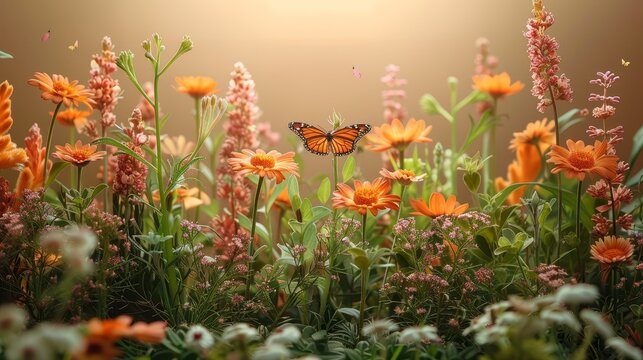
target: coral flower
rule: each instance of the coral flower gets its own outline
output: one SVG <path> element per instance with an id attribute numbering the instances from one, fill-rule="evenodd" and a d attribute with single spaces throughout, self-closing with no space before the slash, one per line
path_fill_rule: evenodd
<path id="1" fill-rule="evenodd" d="M 176 196 L 176 201 L 183 206 L 185 210 L 189 210 L 197 207 L 201 205 L 208 205 L 211 203 L 211 199 L 207 194 L 196 187 L 187 189 L 185 188 L 179 188 L 174 191 L 174 195 Z M 157 189 L 152 196 L 155 203 L 160 201 L 159 193 Z"/>
<path id="2" fill-rule="evenodd" d="M 516 93 L 523 89 L 524 84 L 519 81 L 512 84 L 510 76 L 505 72 L 498 75 L 486 75 L 478 76 L 480 75 L 473 76 L 474 83 L 473 88 L 481 92 L 488 94 L 496 99 Z"/>
<path id="3" fill-rule="evenodd" d="M 90 112 L 85 111 L 81 111 L 76 108 L 68 108 L 68 109 L 61 111 L 56 115 L 56 119 L 61 125 L 68 126 L 75 126 L 77 131 L 81 131 L 88 121 L 87 117 L 90 115 Z M 49 115 L 53 117 L 53 112 L 50 112 Z"/>
<path id="4" fill-rule="evenodd" d="M 166 323 L 162 321 L 157 321 L 148 324 L 143 322 L 138 322 L 131 326 L 130 331 L 130 335 L 135 339 L 141 342 L 149 344 L 156 344 L 161 343 L 165 339 L 165 335 Z"/>
<path id="5" fill-rule="evenodd" d="M 96 151 L 97 147 L 98 146 L 86 144 L 83 145 L 79 139 L 74 146 L 67 144 L 63 147 L 58 145 L 56 147 L 57 151 L 52 155 L 59 159 L 72 164 L 78 167 L 84 167 L 90 162 L 100 160 L 106 155 L 106 151 Z"/>
<path id="6" fill-rule="evenodd" d="M 366 215 L 369 210 L 373 215 L 377 215 L 378 211 L 385 209 L 397 210 L 399 208 L 400 196 L 389 194 L 391 187 L 389 180 L 382 178 L 378 178 L 371 182 L 362 182 L 355 179 L 354 184 L 355 190 L 345 184 L 337 184 L 338 190 L 333 193 L 332 203 L 334 208 L 345 208 L 356 211 L 362 215 Z"/>
<path id="7" fill-rule="evenodd" d="M 186 140 L 185 136 L 181 135 L 177 137 L 165 137 L 162 141 L 161 145 L 162 151 L 166 154 L 176 158 L 183 158 L 190 154 L 194 150 L 195 146 L 194 142 Z"/>
<path id="8" fill-rule="evenodd" d="M 245 149 L 242 153 L 232 152 L 232 158 L 228 159 L 228 163 L 232 168 L 232 170 L 242 175 L 256 174 L 261 177 L 276 178 L 276 183 L 281 183 L 285 178 L 284 173 L 290 173 L 296 176 L 299 176 L 297 172 L 299 166 L 294 161 L 295 152 L 290 152 L 283 154 L 273 150 L 267 153 L 263 150 L 259 149 L 255 152 Z"/>
<path id="9" fill-rule="evenodd" d="M 94 101 L 90 98 L 93 94 L 82 85 L 78 85 L 78 81 L 69 81 L 65 76 L 54 74 L 51 78 L 47 73 L 36 72 L 33 79 L 28 80 L 28 84 L 39 88 L 42 92 L 41 97 L 45 100 L 49 100 L 56 104 L 62 103 L 67 107 L 72 105 L 77 106 L 84 103 L 90 110 Z"/>
<path id="10" fill-rule="evenodd" d="M 426 174 L 418 175 L 416 176 L 414 172 L 410 170 L 400 169 L 392 172 L 385 168 L 383 168 L 379 174 L 385 178 L 395 181 L 399 183 L 404 186 L 409 185 L 414 182 L 419 182 L 423 180 Z"/>
<path id="11" fill-rule="evenodd" d="M 417 211 L 410 214 L 413 215 L 422 215 L 434 218 L 444 215 L 455 216 L 463 214 L 469 207 L 468 203 L 460 204 L 456 201 L 456 197 L 452 195 L 447 199 L 440 193 L 435 192 L 431 194 L 428 205 L 423 199 L 414 200 L 410 200 L 410 205 Z"/>
<path id="12" fill-rule="evenodd" d="M 185 77 L 176 77 L 175 80 L 178 86 L 177 91 L 187 94 L 195 98 L 200 98 L 211 94 L 217 92 L 216 86 L 217 84 L 213 79 L 209 77 L 196 76 L 187 76 Z"/>
<path id="13" fill-rule="evenodd" d="M 552 119 L 548 121 L 547 118 L 528 123 L 524 131 L 513 133 L 514 138 L 511 140 L 510 149 L 518 149 L 524 145 L 533 145 L 537 146 L 541 153 L 544 153 L 546 149 L 555 143 L 555 133 L 554 135 L 555 123 Z"/>
<path id="14" fill-rule="evenodd" d="M 384 124 L 380 127 L 374 128 L 373 133 L 366 136 L 367 141 L 371 144 L 367 145 L 368 150 L 376 152 L 381 152 L 393 149 L 403 150 L 412 143 L 427 143 L 432 141 L 428 136 L 432 129 L 432 126 L 426 126 L 425 120 L 417 120 L 412 118 L 408 122 L 405 127 L 399 119 L 394 119 L 391 124 Z"/>
<path id="15" fill-rule="evenodd" d="M 130 326 L 132 322 L 132 317 L 125 315 L 121 315 L 114 319 L 101 320 L 94 318 L 88 321 L 87 325 L 88 337 L 95 338 L 112 343 L 130 335 L 131 333 Z"/>
<path id="16" fill-rule="evenodd" d="M 10 98 L 14 87 L 5 81 L 0 84 L 0 169 L 4 169 L 13 168 L 28 161 L 27 154 L 24 149 L 17 148 L 16 144 L 12 142 L 12 139 L 8 132 L 12 126 L 13 122 L 11 114 L 11 102 Z"/>
<path id="17" fill-rule="evenodd" d="M 595 174 L 608 179 L 612 179 L 617 175 L 618 157 L 614 155 L 607 155 L 607 141 L 596 141 L 594 146 L 590 145 L 585 145 L 583 141 L 577 141 L 567 140 L 567 149 L 561 146 L 553 145 L 547 161 L 555 165 L 551 172 L 555 174 L 563 171 L 568 178 L 575 179 L 583 181 L 586 174 Z"/>
<path id="18" fill-rule="evenodd" d="M 627 261 L 633 256 L 634 247 L 631 242 L 627 239 L 614 236 L 607 236 L 602 239 L 597 240 L 590 248 L 591 257 L 602 264 L 613 264 Z"/>

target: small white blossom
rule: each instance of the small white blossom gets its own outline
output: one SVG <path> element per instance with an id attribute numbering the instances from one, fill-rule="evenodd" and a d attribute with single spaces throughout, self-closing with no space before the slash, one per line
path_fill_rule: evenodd
<path id="1" fill-rule="evenodd" d="M 398 340 L 400 343 L 409 345 L 412 344 L 424 343 L 429 341 L 434 342 L 440 342 L 441 340 L 437 333 L 437 328 L 433 326 L 427 326 L 417 327 L 411 327 L 407 328 L 401 332 Z"/>
<path id="2" fill-rule="evenodd" d="M 5 339 L 18 333 L 24 330 L 26 325 L 28 315 L 24 309 L 13 304 L 6 304 L 0 306 L 0 339 Z"/>
<path id="3" fill-rule="evenodd" d="M 585 284 L 578 284 L 574 285 L 564 285 L 558 289 L 555 295 L 556 299 L 559 303 L 570 304 L 579 304 L 592 303 L 599 298 L 599 293 L 596 287 L 591 285 Z"/>
<path id="4" fill-rule="evenodd" d="M 581 330 L 581 325 L 571 311 L 559 309 L 544 309 L 540 314 L 540 318 L 548 322 L 552 323 L 565 325 L 574 330 L 578 332 Z"/>
<path id="5" fill-rule="evenodd" d="M 231 342 L 236 341 L 240 342 L 245 343 L 249 342 L 259 337 L 258 331 L 254 328 L 245 323 L 236 323 L 224 329 L 222 337 L 226 342 Z"/>
<path id="6" fill-rule="evenodd" d="M 253 355 L 252 358 L 254 360 L 279 360 L 286 359 L 290 358 L 290 351 L 284 345 L 275 343 L 273 344 L 268 344 L 259 348 Z"/>
<path id="7" fill-rule="evenodd" d="M 589 309 L 585 309 L 580 312 L 580 317 L 587 325 L 591 326 L 606 340 L 616 335 L 612 327 L 603 317 L 603 315 L 595 311 Z"/>
<path id="8" fill-rule="evenodd" d="M 289 345 L 294 343 L 298 341 L 301 337 L 301 333 L 299 329 L 295 326 L 291 325 L 286 325 L 286 326 L 275 329 L 271 335 L 267 339 L 266 344 L 274 344 Z"/>
<path id="9" fill-rule="evenodd" d="M 198 351 L 206 350 L 210 348 L 214 345 L 214 338 L 210 332 L 204 327 L 200 325 L 192 325 L 188 330 L 185 336 L 185 346 L 193 350 Z"/>
<path id="10" fill-rule="evenodd" d="M 16 338 L 8 344 L 5 354 L 7 360 L 53 360 L 55 353 L 53 348 L 52 350 L 44 340 L 41 333 L 36 331 L 29 331 Z"/>
<path id="11" fill-rule="evenodd" d="M 628 343 L 623 339 L 619 337 L 612 337 L 606 341 L 606 346 L 612 348 L 618 352 L 618 353 L 627 358 L 635 360 L 639 360 L 643 359 L 643 352 L 639 349 L 633 346 Z"/>
<path id="12" fill-rule="evenodd" d="M 48 323 L 42 323 L 32 330 L 41 334 L 43 341 L 49 345 L 55 352 L 62 353 L 74 353 L 80 351 L 84 345 L 82 336 L 77 326 L 60 325 Z"/>
<path id="13" fill-rule="evenodd" d="M 362 334 L 367 337 L 372 336 L 377 337 L 386 335 L 399 329 L 398 325 L 392 321 L 388 319 L 381 320 L 376 320 L 371 322 L 365 326 L 362 330 Z"/>

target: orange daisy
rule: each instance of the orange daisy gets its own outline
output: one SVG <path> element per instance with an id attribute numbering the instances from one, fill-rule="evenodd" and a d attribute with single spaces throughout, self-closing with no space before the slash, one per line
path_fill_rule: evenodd
<path id="1" fill-rule="evenodd" d="M 52 155 L 61 160 L 72 164 L 78 167 L 83 167 L 91 162 L 103 159 L 106 154 L 106 151 L 96 151 L 97 147 L 98 146 L 86 144 L 83 145 L 79 139 L 74 146 L 67 144 L 63 147 L 58 145 L 56 147 L 57 151 Z"/>
<path id="2" fill-rule="evenodd" d="M 234 152 L 232 154 L 233 158 L 228 159 L 228 163 L 232 169 L 242 175 L 256 174 L 261 177 L 267 177 L 270 179 L 276 178 L 276 183 L 281 183 L 285 178 L 285 173 L 290 173 L 298 177 L 298 165 L 294 160 L 295 152 L 290 152 L 283 154 L 273 150 L 267 153 L 263 150 L 258 148 L 256 152 L 246 149 L 242 153 Z"/>
<path id="3" fill-rule="evenodd" d="M 45 100 L 49 100 L 56 104 L 62 103 L 67 107 L 72 105 L 77 106 L 84 103 L 90 110 L 94 101 L 90 98 L 92 91 L 87 89 L 82 85 L 78 85 L 78 81 L 74 81 L 70 82 L 67 78 L 61 75 L 54 74 L 50 77 L 47 73 L 36 72 L 33 79 L 28 80 L 28 84 L 37 87 L 42 91 L 41 98 Z"/>
<path id="4" fill-rule="evenodd" d="M 366 215 L 369 210 L 373 215 L 377 215 L 379 210 L 387 209 L 395 210 L 399 209 L 400 196 L 389 194 L 391 187 L 389 180 L 382 178 L 378 178 L 371 182 L 362 182 L 358 180 L 354 180 L 354 189 L 345 184 L 337 184 L 337 190 L 333 194 L 332 204 L 334 209 L 345 208 L 356 211 L 362 215 Z"/>
<path id="5" fill-rule="evenodd" d="M 213 79 L 209 77 L 195 76 L 187 76 L 185 77 L 176 77 L 175 80 L 178 86 L 177 91 L 187 94 L 195 98 L 200 98 L 209 95 L 218 91 L 216 88 L 217 83 Z"/>
<path id="6" fill-rule="evenodd" d="M 28 156 L 24 149 L 17 148 L 16 144 L 12 142 L 12 139 L 8 132 L 11 128 L 13 124 L 13 121 L 11 113 L 11 100 L 10 98 L 13 92 L 13 86 L 6 81 L 5 81 L 0 84 L 0 169 L 6 169 L 13 168 L 28 161 Z"/>
<path id="7" fill-rule="evenodd" d="M 427 143 L 432 141 L 428 136 L 432 129 L 432 126 L 426 126 L 425 120 L 417 120 L 412 118 L 408 122 L 405 127 L 399 119 L 394 119 L 391 124 L 386 123 L 379 127 L 374 128 L 372 134 L 366 135 L 366 139 L 370 144 L 366 146 L 370 150 L 376 152 L 382 152 L 393 149 L 404 150 L 410 143 Z"/>
<path id="8" fill-rule="evenodd" d="M 596 241 L 590 248 L 590 252 L 592 259 L 596 260 L 602 264 L 614 264 L 628 261 L 633 256 L 634 248 L 630 240 L 614 236 L 607 236 Z"/>
<path id="9" fill-rule="evenodd" d="M 567 140 L 567 149 L 561 146 L 553 145 L 547 162 L 555 165 L 552 171 L 553 175 L 563 171 L 568 178 L 583 181 L 586 174 L 595 174 L 608 179 L 615 178 L 616 174 L 618 159 L 617 155 L 607 155 L 607 141 L 596 141 L 594 145 L 585 145 L 583 141 L 577 141 Z"/>
<path id="10" fill-rule="evenodd" d="M 456 197 L 452 195 L 447 199 L 440 193 L 436 192 L 432 193 L 428 205 L 423 199 L 414 200 L 410 199 L 410 205 L 417 211 L 410 214 L 413 215 L 421 215 L 433 218 L 445 215 L 456 216 L 463 214 L 469 207 L 468 203 L 460 204 L 456 201 Z"/>
<path id="11" fill-rule="evenodd" d="M 478 76 L 480 75 L 473 76 L 473 81 L 474 83 L 473 88 L 481 92 L 488 94 L 496 99 L 516 93 L 523 89 L 524 84 L 519 81 L 512 84 L 510 76 L 505 72 L 498 75 L 486 75 Z"/>
<path id="12" fill-rule="evenodd" d="M 62 125 L 67 126 L 75 126 L 76 130 L 80 132 L 87 123 L 88 119 L 87 118 L 91 113 L 87 111 L 81 111 L 76 108 L 71 107 L 65 110 L 61 111 L 60 110 L 56 116 L 56 120 Z M 53 117 L 53 112 L 50 112 L 49 115 Z"/>
<path id="13" fill-rule="evenodd" d="M 419 182 L 423 180 L 426 174 L 418 175 L 416 176 L 412 170 L 400 169 L 396 170 L 392 172 L 385 168 L 383 168 L 379 174 L 385 178 L 395 181 L 399 183 L 404 186 L 409 185 L 414 182 Z"/>
<path id="14" fill-rule="evenodd" d="M 554 120 L 547 120 L 547 118 L 528 123 L 524 131 L 512 133 L 514 137 L 511 141 L 509 149 L 519 149 L 521 146 L 534 145 L 538 147 L 542 153 L 553 144 L 555 143 L 555 133 L 554 135 L 555 124 Z"/>

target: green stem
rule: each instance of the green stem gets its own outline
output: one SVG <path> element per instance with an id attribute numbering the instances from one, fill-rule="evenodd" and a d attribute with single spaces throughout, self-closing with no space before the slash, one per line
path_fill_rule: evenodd
<path id="1" fill-rule="evenodd" d="M 579 268 L 581 272 L 581 278 L 583 282 L 585 277 L 584 272 L 584 264 L 581 260 L 581 256 L 580 252 L 582 247 L 581 234 L 580 212 L 580 208 L 582 195 L 582 179 L 578 184 L 577 194 L 576 213 L 576 234 L 578 243 L 577 252 L 577 259 Z"/>
<path id="2" fill-rule="evenodd" d="M 77 185 L 76 189 L 78 193 L 78 196 L 81 197 L 80 194 L 81 189 L 82 171 L 83 167 L 78 165 L 77 170 Z M 84 210 L 82 205 L 84 200 L 83 201 L 82 197 L 79 203 L 79 224 L 82 224 L 83 220 L 83 210 Z"/>
<path id="3" fill-rule="evenodd" d="M 74 145 L 75 141 L 75 126 L 73 125 L 71 126 L 70 127 L 70 144 L 73 145 Z M 70 167 L 70 173 L 71 187 L 76 187 L 74 174 L 73 167 Z"/>
<path id="4" fill-rule="evenodd" d="M 248 254 L 247 254 L 250 259 L 250 264 L 249 268 L 247 281 L 246 286 L 246 296 L 248 299 L 250 292 L 250 288 L 251 282 L 254 277 L 254 253 L 253 246 L 256 227 L 256 217 L 261 188 L 265 177 L 259 177 L 256 191 L 254 197 L 252 212 L 252 219 L 251 228 L 248 247 Z"/>
<path id="5" fill-rule="evenodd" d="M 358 335 L 361 340 L 362 337 L 362 332 L 365 314 L 366 300 L 369 271 L 368 267 L 367 269 L 361 268 L 360 301 L 359 317 L 358 330 Z M 363 215 L 362 238 L 362 248 L 366 248 L 366 223 L 368 212 Z"/>
<path id="6" fill-rule="evenodd" d="M 44 166 L 43 186 L 47 191 L 46 187 L 48 175 L 48 161 L 50 152 L 51 142 L 54 127 L 56 118 L 62 104 L 62 100 L 61 102 L 57 104 L 51 119 L 50 127 L 49 128 L 46 143 L 45 161 Z"/>
<path id="7" fill-rule="evenodd" d="M 405 149 L 402 147 L 401 147 L 398 152 L 399 152 L 399 169 L 402 170 L 404 169 L 404 157 Z"/>
<path id="8" fill-rule="evenodd" d="M 362 234 L 362 243 L 365 248 L 366 245 L 366 223 L 368 212 L 368 211 L 363 215 Z"/>
<path id="9" fill-rule="evenodd" d="M 201 97 L 195 97 L 195 109 L 196 131 L 196 138 L 200 140 L 200 107 Z M 197 179 L 197 186 L 199 190 L 198 195 L 199 199 L 201 199 L 201 177 L 200 164 L 200 160 L 196 161 Z M 199 222 L 200 210 L 200 206 L 195 207 L 195 222 Z"/>
<path id="10" fill-rule="evenodd" d="M 616 210 L 616 206 L 614 196 L 613 187 L 611 181 L 607 181 L 610 188 L 610 197 L 611 201 L 612 213 L 613 236 L 617 236 L 617 219 L 618 215 Z"/>
<path id="11" fill-rule="evenodd" d="M 490 141 L 490 153 L 491 157 L 489 160 L 489 173 L 490 181 L 493 182 L 495 178 L 496 174 L 496 137 L 498 121 L 497 108 L 497 99 L 493 97 L 493 118 L 494 116 L 493 124 L 491 128 Z"/>
<path id="12" fill-rule="evenodd" d="M 400 219 L 402 211 L 403 206 L 402 205 L 404 198 L 404 194 L 406 187 L 402 184 L 400 194 L 400 201 L 399 210 L 394 225 L 398 223 Z M 392 254 L 387 257 L 385 270 L 383 275 L 381 287 L 385 285 L 387 279 L 389 267 L 390 262 L 393 255 Z M 391 247 L 391 252 L 394 251 L 397 238 L 397 233 L 393 239 Z M 380 299 L 378 306 L 377 316 L 380 313 L 382 305 L 382 299 Z"/>
<path id="13" fill-rule="evenodd" d="M 102 151 L 105 151 L 106 153 L 103 159 L 103 172 L 102 170 L 103 178 L 103 182 L 108 185 L 108 162 L 110 154 L 107 150 L 107 145 L 103 143 L 102 147 Z M 108 208 L 109 197 L 109 193 L 106 188 L 103 194 L 104 207 L 104 211 L 107 212 Z M 103 125 L 101 132 L 102 131 L 101 137 L 105 138 L 106 129 Z M 129 223 L 129 219 L 126 219 L 127 223 Z"/>
<path id="14" fill-rule="evenodd" d="M 453 158 L 451 165 L 451 186 L 452 194 L 457 195 L 457 181 L 456 177 L 457 167 L 457 160 L 459 157 L 459 152 L 457 146 L 457 124 L 456 115 L 452 110 L 451 117 L 452 121 L 451 124 L 451 151 Z"/>
<path id="15" fill-rule="evenodd" d="M 561 247 L 562 243 L 562 226 L 563 204 L 562 181 L 562 175 L 560 172 L 557 176 L 557 231 L 558 239 L 557 252 L 557 256 L 560 256 Z M 551 85 L 547 85 L 552 103 L 552 107 L 554 115 L 555 127 L 555 141 L 557 146 L 560 146 L 560 135 L 558 114 L 556 102 L 553 95 L 553 91 Z"/>

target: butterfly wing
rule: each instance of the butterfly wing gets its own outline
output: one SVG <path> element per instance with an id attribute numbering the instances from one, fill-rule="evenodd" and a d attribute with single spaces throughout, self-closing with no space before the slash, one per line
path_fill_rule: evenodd
<path id="1" fill-rule="evenodd" d="M 303 142 L 305 149 L 316 155 L 322 155 L 320 156 L 328 155 L 329 151 L 329 143 L 327 139 L 327 133 L 319 127 L 300 122 L 290 122 L 288 125 L 289 129 L 295 133 Z"/>
<path id="2" fill-rule="evenodd" d="M 336 130 L 332 132 L 332 139 L 330 142 L 330 149 L 336 156 L 344 156 L 350 154 L 356 150 L 356 145 L 359 140 L 371 130 L 371 126 L 367 124 L 354 124 Z"/>

